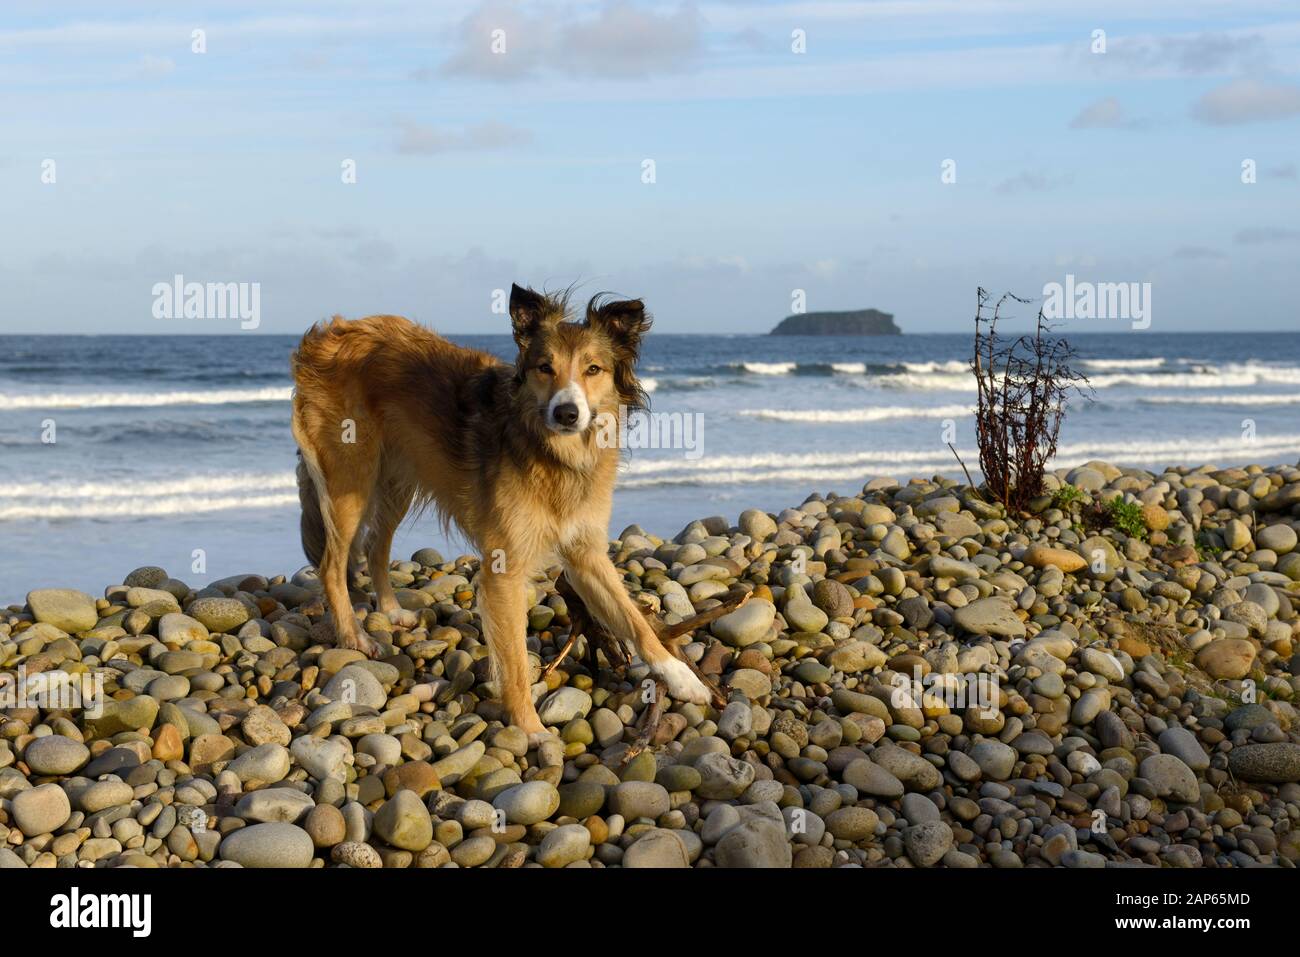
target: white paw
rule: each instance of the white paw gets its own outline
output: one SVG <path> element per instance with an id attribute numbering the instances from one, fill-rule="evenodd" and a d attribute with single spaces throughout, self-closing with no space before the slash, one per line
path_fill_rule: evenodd
<path id="1" fill-rule="evenodd" d="M 674 657 L 669 658 L 651 665 L 651 669 L 667 684 L 670 696 L 679 701 L 686 701 L 703 705 L 708 704 L 711 700 L 710 693 L 704 684 L 686 664 Z"/>
<path id="2" fill-rule="evenodd" d="M 544 731 L 528 733 L 529 749 L 535 749 L 552 740 L 558 741 L 559 739 L 556 735 L 549 731 Z"/>
<path id="3" fill-rule="evenodd" d="M 419 621 L 419 617 L 417 613 L 413 611 L 399 608 L 385 613 L 390 621 L 394 626 L 409 629 L 416 627 Z"/>

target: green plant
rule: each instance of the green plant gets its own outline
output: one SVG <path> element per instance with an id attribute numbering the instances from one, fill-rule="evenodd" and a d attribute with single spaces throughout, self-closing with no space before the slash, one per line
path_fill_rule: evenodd
<path id="1" fill-rule="evenodd" d="M 1137 503 L 1128 503 L 1118 496 L 1107 501 L 1092 501 L 1081 509 L 1081 518 L 1084 528 L 1094 532 L 1109 528 L 1116 529 L 1131 538 L 1145 539 L 1147 531 L 1142 515 L 1141 506 Z"/>
<path id="2" fill-rule="evenodd" d="M 1137 502 L 1125 502 L 1120 496 L 1110 500 L 1106 506 L 1109 513 L 1111 527 L 1118 529 L 1130 538 L 1144 539 L 1147 531 L 1142 515 L 1142 508 Z"/>
<path id="3" fill-rule="evenodd" d="M 1204 558 L 1207 554 L 1212 557 L 1216 557 L 1223 552 L 1223 548 L 1209 532 L 1202 531 L 1198 536 L 1194 546 L 1201 557 Z"/>
<path id="4" fill-rule="evenodd" d="M 1088 494 L 1083 490 L 1073 485 L 1065 484 L 1054 493 L 1052 503 L 1055 508 L 1067 513 L 1072 512 L 1077 505 L 1089 500 Z"/>

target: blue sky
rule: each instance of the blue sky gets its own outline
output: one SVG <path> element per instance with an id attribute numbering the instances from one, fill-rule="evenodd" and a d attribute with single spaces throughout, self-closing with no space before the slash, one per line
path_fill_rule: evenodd
<path id="1" fill-rule="evenodd" d="M 793 289 L 805 289 L 809 310 L 874 306 L 894 313 L 905 332 L 968 331 L 976 285 L 1033 295 L 1069 274 L 1099 282 L 1151 282 L 1153 332 L 1299 328 L 1295 291 L 1300 242 L 1300 10 L 1292 0 L 1087 0 L 844 0 L 840 2 L 306 2 L 153 3 L 16 0 L 0 11 L 0 332 L 153 333 L 239 331 L 235 321 L 154 319 L 151 288 L 179 273 L 191 281 L 260 283 L 263 332 L 294 333 L 327 314 L 404 313 L 448 332 L 506 332 L 506 318 L 491 311 L 492 293 L 514 282 L 643 295 L 663 332 L 764 332 L 790 311 Z M 956 183 L 941 182 L 941 163 L 956 161 Z M 1242 161 L 1254 160 L 1257 182 L 1242 183 Z M 356 183 L 342 183 L 343 161 L 356 161 Z M 206 53 L 192 52 L 193 30 L 204 30 Z M 644 160 L 655 161 L 655 183 L 641 182 Z M 1105 30 L 1105 53 L 1092 53 L 1094 30 Z M 493 30 L 504 30 L 505 53 L 492 52 Z M 806 36 L 806 53 L 792 52 L 792 32 Z M 55 182 L 41 182 L 46 161 L 54 160 Z"/>

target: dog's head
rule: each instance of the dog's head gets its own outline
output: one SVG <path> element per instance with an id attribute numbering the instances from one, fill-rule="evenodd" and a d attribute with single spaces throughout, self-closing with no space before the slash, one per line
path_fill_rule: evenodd
<path id="1" fill-rule="evenodd" d="M 516 382 L 520 392 L 551 432 L 561 435 L 584 433 L 600 412 L 617 413 L 619 405 L 636 409 L 646 405 L 646 397 L 634 372 L 641 341 L 652 321 L 640 300 L 614 300 L 598 295 L 589 300 L 584 322 L 566 321 L 567 302 L 564 296 L 547 296 L 513 285 L 509 309 L 519 354 L 516 366 Z"/>

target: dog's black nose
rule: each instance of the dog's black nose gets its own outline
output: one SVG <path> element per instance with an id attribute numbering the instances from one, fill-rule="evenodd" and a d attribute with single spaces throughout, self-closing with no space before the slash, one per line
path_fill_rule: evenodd
<path id="1" fill-rule="evenodd" d="M 579 411 L 578 406 L 574 403 L 563 403 L 556 406 L 553 412 L 553 416 L 556 423 L 565 426 L 571 426 L 575 425 L 579 417 Z"/>

